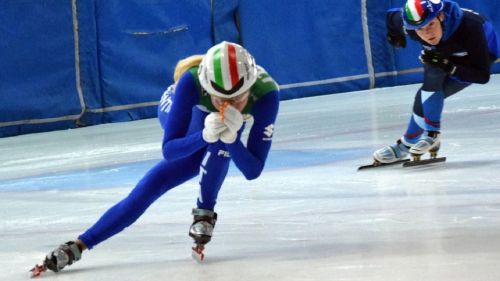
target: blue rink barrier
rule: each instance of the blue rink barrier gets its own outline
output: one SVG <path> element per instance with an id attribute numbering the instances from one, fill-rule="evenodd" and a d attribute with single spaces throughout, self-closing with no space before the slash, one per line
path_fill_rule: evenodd
<path id="1" fill-rule="evenodd" d="M 181 0 L 73 0 L 69 1 L 5 0 L 0 2 L 0 125 L 0 137 L 155 117 L 158 101 L 163 91 L 171 84 L 174 67 L 178 60 L 189 55 L 203 53 L 211 46 L 223 40 L 241 43 L 255 56 L 258 63 L 268 70 L 280 85 L 283 100 L 319 95 L 414 83 L 421 81 L 422 69 L 417 57 L 421 47 L 410 41 L 407 49 L 395 50 L 385 40 L 385 13 L 388 8 L 403 6 L 404 0 L 383 1 L 265 0 Z M 457 0 L 461 6 L 474 9 L 492 20 L 496 30 L 500 31 L 500 19 L 496 12 L 500 10 L 498 1 Z M 496 63 L 493 68 L 494 73 L 500 73 L 500 64 Z"/>

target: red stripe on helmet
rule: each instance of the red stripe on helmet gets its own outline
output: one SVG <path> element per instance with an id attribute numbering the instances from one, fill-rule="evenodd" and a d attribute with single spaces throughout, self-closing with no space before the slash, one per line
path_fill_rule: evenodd
<path id="1" fill-rule="evenodd" d="M 228 58 L 229 68 L 231 79 L 231 83 L 233 88 L 239 80 L 239 76 L 237 64 L 236 59 L 237 61 L 236 54 L 236 50 L 234 45 L 230 44 L 227 45 L 228 49 Z"/>
<path id="2" fill-rule="evenodd" d="M 420 19 L 418 20 L 420 20 L 423 15 L 424 11 L 424 9 L 422 5 L 422 1 L 418 0 L 416 1 L 415 2 L 415 7 L 418 13 Z"/>

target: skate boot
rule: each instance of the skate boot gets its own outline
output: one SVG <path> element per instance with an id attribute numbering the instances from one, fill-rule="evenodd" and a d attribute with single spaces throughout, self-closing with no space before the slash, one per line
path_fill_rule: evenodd
<path id="1" fill-rule="evenodd" d="M 376 163 L 380 163 L 384 164 L 393 163 L 405 159 L 409 155 L 409 151 L 411 144 L 405 142 L 403 138 L 397 140 L 396 144 L 384 147 L 374 152 L 373 156 Z"/>
<path id="2" fill-rule="evenodd" d="M 409 151 L 415 161 L 419 161 L 422 155 L 428 152 L 431 154 L 431 158 L 437 158 L 437 153 L 440 147 L 440 132 L 434 131 L 429 131 L 426 136 L 421 137 L 421 138 Z"/>
<path id="3" fill-rule="evenodd" d="M 192 209 L 193 218 L 193 222 L 190 228 L 189 232 L 189 236 L 194 239 L 195 244 L 192 248 L 193 252 L 192 251 L 193 258 L 199 261 L 203 261 L 204 257 L 204 252 L 203 254 L 204 247 L 211 239 L 214 228 L 217 218 L 217 213 L 210 210 L 202 209 Z"/>
<path id="4" fill-rule="evenodd" d="M 77 261 L 81 259 L 81 251 L 77 244 L 72 241 L 70 241 L 61 245 L 46 256 L 44 263 L 47 268 L 55 272 L 58 272 L 64 268 L 65 266 L 70 265 Z"/>

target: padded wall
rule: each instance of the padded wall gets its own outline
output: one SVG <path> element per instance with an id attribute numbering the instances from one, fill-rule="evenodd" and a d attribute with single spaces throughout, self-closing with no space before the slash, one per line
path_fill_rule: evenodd
<path id="1" fill-rule="evenodd" d="M 411 41 L 406 49 L 395 50 L 386 42 L 385 15 L 387 8 L 403 6 L 404 0 L 379 1 L 263 0 L 64 0 L 2 0 L 0 6 L 0 137 L 36 132 L 155 117 L 158 101 L 165 88 L 172 83 L 172 76 L 176 61 L 190 55 L 203 53 L 211 46 L 223 40 L 237 42 L 245 46 L 280 85 L 282 100 L 311 96 L 421 82 L 422 67 L 417 57 L 421 47 Z M 496 30 L 500 31 L 499 1 L 458 0 L 462 6 L 474 9 L 492 20 Z M 493 66 L 494 73 L 500 72 L 500 62 Z"/>

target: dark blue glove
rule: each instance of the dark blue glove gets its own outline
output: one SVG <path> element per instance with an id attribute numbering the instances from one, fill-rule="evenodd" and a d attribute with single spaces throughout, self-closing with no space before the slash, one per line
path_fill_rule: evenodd
<path id="1" fill-rule="evenodd" d="M 437 67 L 441 69 L 445 72 L 451 75 L 455 73 L 456 69 L 456 66 L 440 53 L 427 50 L 422 50 L 422 51 L 419 57 L 420 61 L 425 64 L 431 65 Z"/>
<path id="2" fill-rule="evenodd" d="M 398 48 L 405 48 L 406 46 L 406 36 L 403 34 L 398 34 L 394 35 L 389 32 L 387 34 L 387 39 L 388 41 L 393 47 Z"/>

